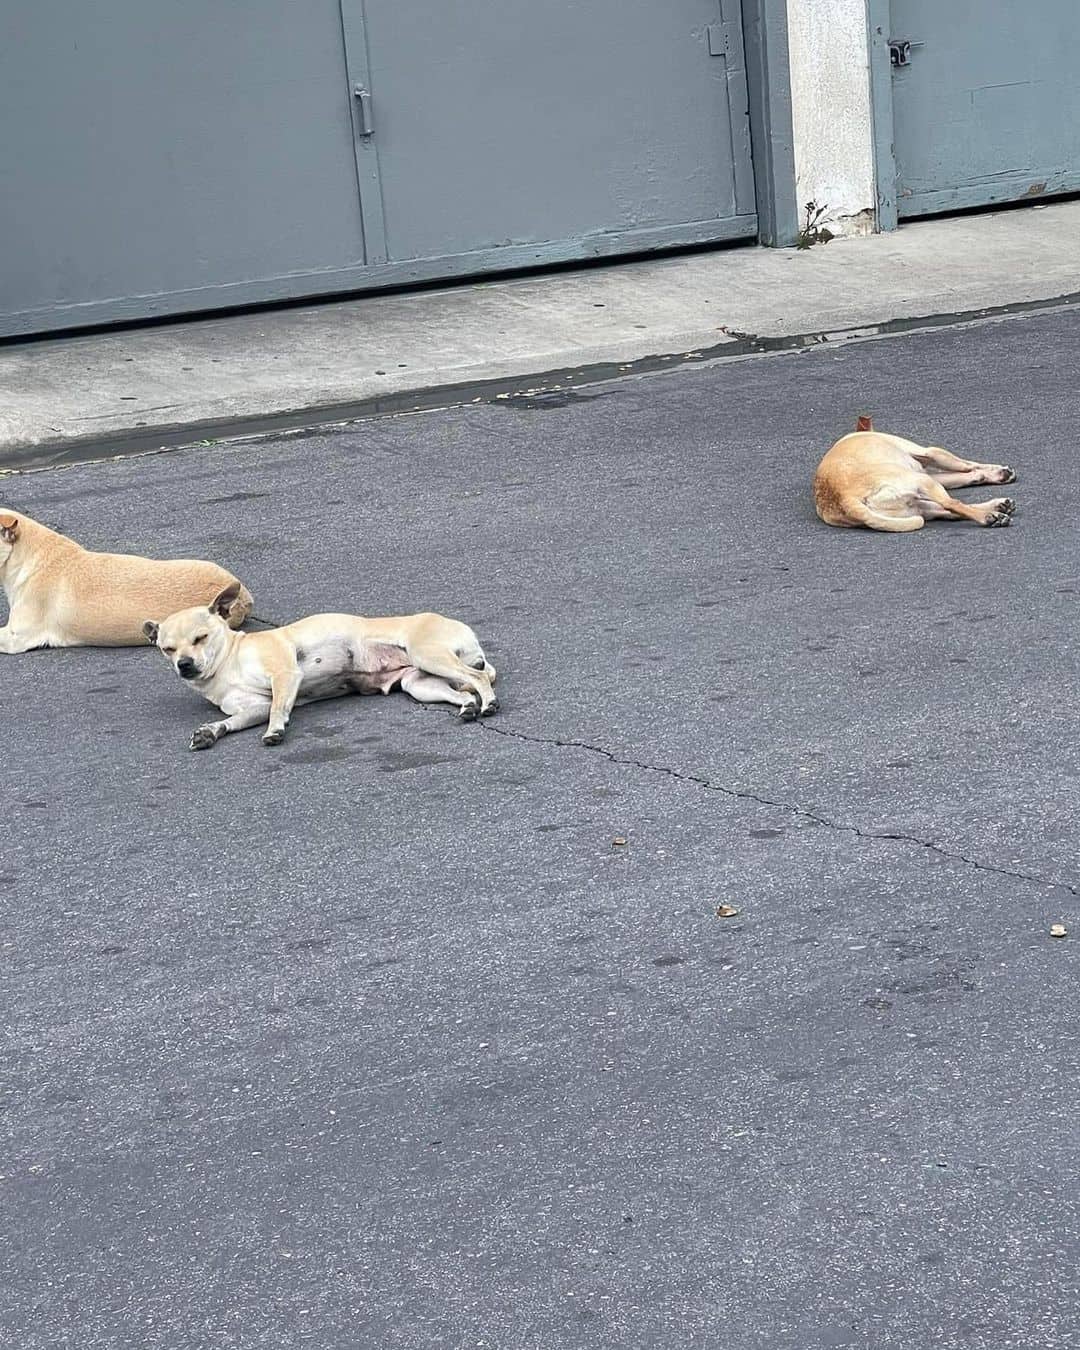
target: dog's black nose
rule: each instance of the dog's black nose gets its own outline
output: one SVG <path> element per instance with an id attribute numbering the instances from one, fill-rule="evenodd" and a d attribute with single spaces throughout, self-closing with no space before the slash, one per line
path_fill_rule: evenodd
<path id="1" fill-rule="evenodd" d="M 186 657 L 177 662 L 177 669 L 180 676 L 186 679 L 192 678 L 198 673 L 194 661 Z"/>

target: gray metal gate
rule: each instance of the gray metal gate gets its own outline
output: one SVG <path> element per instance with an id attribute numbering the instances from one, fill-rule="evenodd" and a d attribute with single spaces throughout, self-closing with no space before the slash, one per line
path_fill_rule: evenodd
<path id="1" fill-rule="evenodd" d="M 0 23 L 0 333 L 21 333 L 303 296 L 751 235 L 756 231 L 740 0 L 544 0 L 460 0 L 440 5 L 405 0 L 9 0 Z"/>
<path id="2" fill-rule="evenodd" d="M 988 5 L 982 0 L 890 0 L 892 135 L 898 216 L 907 217 L 1078 190 L 1080 183 L 1080 8 L 1076 0 L 1027 0 L 1023 3 Z"/>
<path id="3" fill-rule="evenodd" d="M 355 171 L 338 0 L 272 4 L 249 0 L 6 0 L 0 8 L 0 306 L 6 333 L 242 303 L 304 286 L 302 275 L 321 277 L 364 264 L 364 247 Z"/>

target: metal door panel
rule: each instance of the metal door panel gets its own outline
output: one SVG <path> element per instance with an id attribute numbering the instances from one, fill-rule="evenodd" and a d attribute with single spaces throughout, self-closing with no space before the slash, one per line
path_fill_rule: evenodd
<path id="1" fill-rule="evenodd" d="M 0 25 L 0 234 L 4 263 L 0 278 L 0 312 L 83 311 L 90 321 L 125 297 L 136 312 L 229 303 L 232 292 L 271 279 L 363 264 L 364 250 L 339 0 L 265 3 L 255 0 L 7 0 Z"/>
<path id="2" fill-rule="evenodd" d="M 755 228 L 744 74 L 734 136 L 729 108 L 729 73 L 743 70 L 738 0 L 699 0 L 659 4 L 652 0 L 461 0 L 435 7 L 420 0 L 364 0 L 374 131 L 380 169 L 388 258 L 396 261 L 487 250 L 718 221 L 717 238 L 731 235 L 730 222 L 742 217 L 747 234 Z M 730 51 L 721 54 L 723 19 L 731 25 Z"/>
<path id="3" fill-rule="evenodd" d="M 911 216 L 1076 190 L 1080 185 L 1080 9 L 1075 0 L 1027 0 L 1027 4 L 988 4 L 980 0 L 891 0 L 891 39 L 912 42 L 906 64 L 892 67 L 893 137 L 900 216 Z"/>

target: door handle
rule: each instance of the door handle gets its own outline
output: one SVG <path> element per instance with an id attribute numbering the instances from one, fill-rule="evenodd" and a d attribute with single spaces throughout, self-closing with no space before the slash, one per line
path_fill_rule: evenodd
<path id="1" fill-rule="evenodd" d="M 366 137 L 373 134 L 372 101 L 370 92 L 360 85 L 354 87 L 354 94 L 359 110 L 359 136 Z"/>

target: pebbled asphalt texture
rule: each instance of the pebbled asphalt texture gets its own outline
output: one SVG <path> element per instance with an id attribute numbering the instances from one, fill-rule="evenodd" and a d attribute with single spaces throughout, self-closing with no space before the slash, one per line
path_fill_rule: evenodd
<path id="1" fill-rule="evenodd" d="M 1080 1342 L 1080 1087 L 1077 665 L 1080 315 L 1053 310 L 991 323 L 730 362 L 550 395 L 365 422 L 331 434 L 207 448 L 6 478 L 0 497 L 95 547 L 218 558 L 250 583 L 259 615 L 279 621 L 330 608 L 383 614 L 431 607 L 472 622 L 500 673 L 501 714 L 479 726 L 397 696 L 323 703 L 299 710 L 279 750 L 247 731 L 193 755 L 186 741 L 208 710 L 153 651 L 72 650 L 3 658 L 3 841 L 0 871 L 0 1346 L 21 1350 L 216 1350 L 226 1347 L 752 1350 L 1057 1350 Z M 937 523 L 910 537 L 829 530 L 813 516 L 808 483 L 819 454 L 865 410 L 880 427 L 1017 468 L 1017 519 L 1007 531 Z"/>

